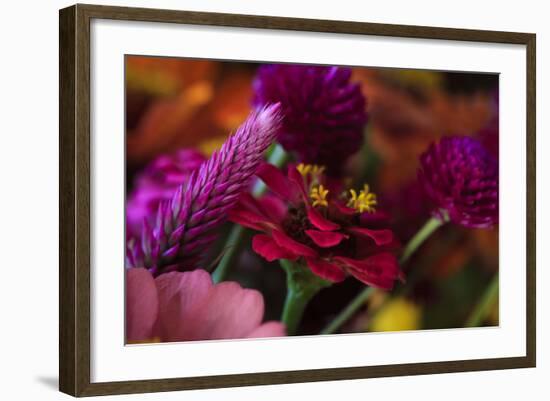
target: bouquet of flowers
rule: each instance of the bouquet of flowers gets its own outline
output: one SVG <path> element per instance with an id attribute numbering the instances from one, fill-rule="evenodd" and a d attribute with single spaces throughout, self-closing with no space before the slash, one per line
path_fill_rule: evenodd
<path id="1" fill-rule="evenodd" d="M 172 64 L 148 64 L 130 57 L 128 63 L 130 118 L 128 142 L 130 184 L 126 212 L 126 338 L 131 343 L 245 338 L 429 328 L 474 326 L 493 322 L 498 284 L 497 226 L 498 222 L 498 134 L 498 96 L 480 84 L 470 93 L 456 93 L 442 82 L 443 73 L 420 72 L 405 74 L 379 69 L 352 69 L 347 67 L 272 64 L 257 67 L 226 68 L 221 64 L 181 60 L 182 70 Z M 181 146 L 190 135 L 200 136 L 199 128 L 216 133 L 191 146 Z M 176 79 L 164 81 L 162 93 L 151 82 L 152 72 Z M 472 112 L 459 117 L 452 111 L 466 107 Z M 245 118 L 232 135 L 224 135 Z M 228 99 L 228 93 L 241 100 Z"/>

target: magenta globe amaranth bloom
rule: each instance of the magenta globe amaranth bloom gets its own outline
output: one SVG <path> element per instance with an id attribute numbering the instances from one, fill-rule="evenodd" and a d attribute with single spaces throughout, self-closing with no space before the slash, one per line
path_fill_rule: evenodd
<path id="1" fill-rule="evenodd" d="M 438 144 L 432 144 L 426 152 L 420 158 L 419 180 L 429 198 L 434 202 L 437 208 L 436 213 L 440 218 L 447 216 L 453 222 L 469 228 L 484 228 L 491 227 L 498 223 L 499 210 L 498 203 L 498 162 L 483 146 L 478 140 L 468 137 L 443 137 Z"/>
<path id="2" fill-rule="evenodd" d="M 350 83 L 351 69 L 332 66 L 275 65 L 260 66 L 254 84 L 255 95 L 254 102 L 256 106 L 280 102 L 284 117 L 282 129 L 278 139 L 285 149 L 295 153 L 300 162 L 325 165 L 331 174 L 339 174 L 344 162 L 353 154 L 359 150 L 362 144 L 364 127 L 367 121 L 366 100 L 362 94 L 359 85 Z"/>

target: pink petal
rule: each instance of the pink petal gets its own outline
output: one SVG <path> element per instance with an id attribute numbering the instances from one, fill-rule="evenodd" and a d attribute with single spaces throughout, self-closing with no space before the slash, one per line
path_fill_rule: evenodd
<path id="1" fill-rule="evenodd" d="M 386 245 L 392 243 L 394 239 L 394 236 L 392 231 L 388 229 L 374 230 L 363 228 L 356 227 L 348 229 L 351 232 L 371 238 L 377 245 Z"/>
<path id="2" fill-rule="evenodd" d="M 223 282 L 214 286 L 209 290 L 207 298 L 195 312 L 193 319 L 187 324 L 191 325 L 189 331 L 190 339 L 202 340 L 209 339 L 225 339 L 244 338 L 250 335 L 261 323 L 264 312 L 264 304 L 262 295 L 257 290 L 243 289 L 237 282 Z"/>
<path id="3" fill-rule="evenodd" d="M 349 237 L 344 234 L 337 232 L 324 231 L 312 230 L 305 230 L 305 233 L 313 240 L 315 244 L 321 247 L 326 248 L 332 247 L 337 245 L 344 239 Z"/>
<path id="4" fill-rule="evenodd" d="M 159 295 L 159 333 L 163 341 L 183 341 L 194 339 L 195 327 L 195 318 L 198 310 L 207 298 L 209 290 L 212 286 L 212 281 L 210 275 L 205 270 L 198 269 L 190 272 L 174 272 L 163 274 L 155 279 Z"/>
<path id="5" fill-rule="evenodd" d="M 275 260 L 282 259 L 296 260 L 298 256 L 284 248 L 280 247 L 271 237 L 266 235 L 258 234 L 253 237 L 252 243 L 252 247 L 254 251 L 270 262 Z"/>
<path id="6" fill-rule="evenodd" d="M 308 218 L 313 225 L 320 230 L 325 231 L 333 231 L 339 229 L 340 227 L 339 225 L 325 218 L 313 207 L 308 207 L 307 212 Z"/>
<path id="7" fill-rule="evenodd" d="M 271 164 L 265 162 L 258 170 L 257 175 L 266 185 L 272 191 L 283 199 L 291 202 L 296 203 L 298 199 L 298 194 L 295 187 L 280 170 Z"/>
<path id="8" fill-rule="evenodd" d="M 306 258 L 306 262 L 309 268 L 317 275 L 324 279 L 334 282 L 339 282 L 344 280 L 346 276 L 345 272 L 335 264 L 331 263 L 319 258 Z"/>
<path id="9" fill-rule="evenodd" d="M 149 271 L 143 268 L 132 268 L 126 270 L 126 337 L 128 342 L 139 342 L 149 340 L 153 337 L 153 328 L 157 319 L 159 306 L 158 296 L 155 281 Z"/>
<path id="10" fill-rule="evenodd" d="M 263 324 L 252 331 L 247 337 L 250 338 L 258 338 L 275 337 L 279 337 L 286 336 L 286 329 L 284 324 L 279 322 L 271 321 Z"/>
<path id="11" fill-rule="evenodd" d="M 299 256 L 312 257 L 317 257 L 317 252 L 311 248 L 294 240 L 287 235 L 281 231 L 277 230 L 273 230 L 272 233 L 273 238 L 277 244 L 281 247 L 294 254 Z"/>

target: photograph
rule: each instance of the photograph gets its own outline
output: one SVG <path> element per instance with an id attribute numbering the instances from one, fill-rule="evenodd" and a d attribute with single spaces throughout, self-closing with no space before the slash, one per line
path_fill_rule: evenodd
<path id="1" fill-rule="evenodd" d="M 303 64 L 185 58 L 125 54 L 124 59 L 125 117 L 125 289 L 125 343 L 131 346 L 155 343 L 428 330 L 499 326 L 499 74 L 360 66 Z"/>

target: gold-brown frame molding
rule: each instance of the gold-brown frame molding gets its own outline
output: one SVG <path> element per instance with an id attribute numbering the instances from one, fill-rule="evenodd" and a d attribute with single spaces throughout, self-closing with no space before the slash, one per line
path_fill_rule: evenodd
<path id="1" fill-rule="evenodd" d="M 536 34 L 353 22 L 214 13 L 102 6 L 77 4 L 59 11 L 60 44 L 60 107 L 59 111 L 60 129 L 59 221 L 60 226 L 59 347 L 59 387 L 61 391 L 74 396 L 85 396 L 182 390 L 350 379 L 533 367 L 536 363 L 536 301 L 535 231 L 536 201 L 535 172 L 536 70 Z M 421 363 L 244 374 L 115 382 L 91 383 L 90 378 L 90 21 L 94 18 L 103 19 L 286 30 L 400 37 L 518 44 L 526 46 L 527 96 L 527 187 L 526 332 L 526 356 L 519 357 Z"/>

